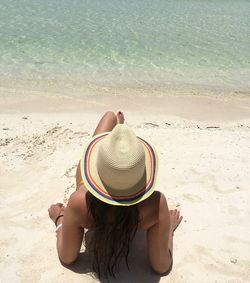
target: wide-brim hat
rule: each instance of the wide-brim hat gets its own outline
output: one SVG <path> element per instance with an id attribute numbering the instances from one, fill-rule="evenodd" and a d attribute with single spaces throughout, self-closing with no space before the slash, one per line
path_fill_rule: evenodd
<path id="1" fill-rule="evenodd" d="M 153 193 L 157 174 L 158 160 L 156 150 L 153 145 L 141 138 L 136 136 L 132 130 L 125 124 L 117 124 L 111 132 L 102 133 L 93 137 L 85 144 L 81 159 L 81 173 L 84 184 L 90 193 L 100 200 L 111 205 L 127 206 L 136 204 L 148 198 Z"/>

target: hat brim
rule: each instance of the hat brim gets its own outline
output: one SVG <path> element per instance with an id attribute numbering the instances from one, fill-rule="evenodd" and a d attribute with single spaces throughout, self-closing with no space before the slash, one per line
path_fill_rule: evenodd
<path id="1" fill-rule="evenodd" d="M 143 146 L 145 153 L 145 172 L 143 178 L 130 190 L 126 192 L 126 195 L 119 195 L 118 193 L 111 190 L 104 184 L 100 177 L 98 173 L 96 164 L 97 158 L 98 149 L 102 139 L 106 137 L 110 132 L 106 132 L 95 136 L 87 142 L 84 146 L 80 164 L 81 164 L 81 173 L 84 184 L 90 193 L 100 200 L 106 203 L 113 205 L 126 206 L 133 205 L 142 201 L 146 199 L 153 193 L 154 189 L 157 172 L 158 164 L 158 159 L 156 151 L 154 147 L 144 140 L 142 138 L 138 137 L 139 140 Z"/>

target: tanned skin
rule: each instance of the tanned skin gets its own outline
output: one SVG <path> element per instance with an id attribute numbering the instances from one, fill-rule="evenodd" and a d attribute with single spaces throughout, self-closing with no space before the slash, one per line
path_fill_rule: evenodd
<path id="1" fill-rule="evenodd" d="M 182 220 L 179 211 L 175 210 L 169 210 L 166 198 L 162 192 L 155 191 L 150 197 L 138 204 L 139 216 L 140 221 L 138 229 L 147 231 L 147 245 L 149 261 L 153 270 L 160 275 L 170 271 L 172 263 L 173 247 L 173 238 L 174 232 Z M 62 227 L 57 230 L 57 250 L 60 261 L 67 265 L 71 264 L 77 260 L 83 240 L 84 230 L 96 227 L 94 221 L 88 211 L 86 197 L 87 190 L 84 185 L 80 185 L 82 178 L 79 163 L 76 174 L 76 185 L 77 189 L 70 197 L 68 204 L 66 208 L 60 203 L 51 205 L 48 211 L 50 217 L 54 223 L 59 215 L 64 215 L 58 219 L 56 225 L 63 223 Z M 115 113 L 110 111 L 105 113 L 94 132 L 93 136 L 105 132 L 111 131 L 115 127 L 117 123 L 124 123 L 124 116 L 122 112 Z"/>

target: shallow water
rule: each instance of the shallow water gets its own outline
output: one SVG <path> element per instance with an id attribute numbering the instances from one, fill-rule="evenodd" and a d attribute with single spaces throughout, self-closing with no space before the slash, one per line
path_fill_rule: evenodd
<path id="1" fill-rule="evenodd" d="M 146 89 L 185 87 L 196 87 L 248 92 L 250 88 L 249 80 L 250 68 L 250 1 L 242 0 L 178 0 L 143 0 L 53 0 L 0 0 L 0 84 L 5 87 L 22 86 L 41 87 L 48 90 L 55 85 L 80 91 L 85 86 L 97 88 L 110 87 L 128 87 Z"/>

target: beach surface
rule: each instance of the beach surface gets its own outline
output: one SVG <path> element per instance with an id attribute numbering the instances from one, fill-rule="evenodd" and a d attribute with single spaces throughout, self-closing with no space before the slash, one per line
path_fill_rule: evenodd
<path id="1" fill-rule="evenodd" d="M 179 208 L 184 218 L 174 237 L 174 262 L 173 269 L 169 276 L 157 276 L 151 271 L 147 259 L 145 233 L 138 233 L 134 242 L 130 259 L 130 272 L 122 265 L 119 282 L 128 282 L 217 283 L 239 283 L 248 282 L 250 275 L 250 222 L 250 97 L 230 96 L 164 96 L 86 96 L 82 99 L 37 96 L 27 99 L 19 97 L 2 96 L 0 103 L 0 199 L 0 282 L 100 282 L 92 275 L 89 261 L 83 249 L 78 261 L 70 268 L 63 267 L 57 258 L 55 228 L 48 216 L 47 208 L 53 203 L 61 202 L 66 205 L 70 195 L 75 189 L 75 173 L 84 142 L 91 136 L 98 121 L 106 111 L 124 111 L 126 122 L 137 134 L 155 145 L 158 150 L 160 165 L 156 189 L 164 193 L 168 200 L 169 208 Z"/>

